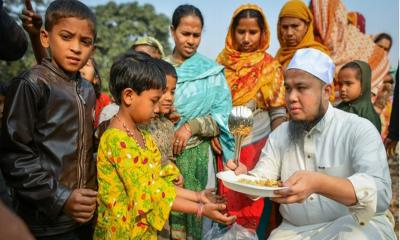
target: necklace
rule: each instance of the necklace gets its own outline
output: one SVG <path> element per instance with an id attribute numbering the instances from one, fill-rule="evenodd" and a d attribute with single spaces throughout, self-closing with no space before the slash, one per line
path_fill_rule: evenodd
<path id="1" fill-rule="evenodd" d="M 145 140 L 143 135 L 142 134 L 138 129 L 137 132 L 140 132 L 135 134 L 136 131 L 133 131 L 128 128 L 125 122 L 123 122 L 121 118 L 117 115 L 119 114 L 115 114 L 114 116 L 122 125 L 126 132 L 129 137 L 133 138 L 137 142 L 140 147 L 145 148 L 146 146 Z M 140 137 L 141 143 L 139 140 Z"/>

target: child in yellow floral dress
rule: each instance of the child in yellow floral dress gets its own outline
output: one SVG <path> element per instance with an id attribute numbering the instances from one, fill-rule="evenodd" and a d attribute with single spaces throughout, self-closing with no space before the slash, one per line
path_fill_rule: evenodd
<path id="1" fill-rule="evenodd" d="M 157 231 L 162 229 L 171 209 L 187 213 L 195 213 L 199 218 L 203 215 L 221 223 L 229 224 L 235 221 L 235 217 L 224 215 L 218 211 L 226 209 L 224 204 L 211 202 L 202 194 L 176 187 L 170 182 L 161 177 L 161 158 L 160 153 L 149 132 L 137 129 L 137 124 L 149 122 L 159 110 L 158 102 L 166 86 L 165 75 L 155 61 L 144 54 L 136 53 L 130 53 L 122 56 L 112 66 L 110 76 L 110 90 L 115 100 L 120 106 L 119 111 L 111 121 L 109 128 L 102 135 L 98 151 L 97 165 L 98 175 L 98 217 L 94 237 L 96 239 L 157 239 Z"/>

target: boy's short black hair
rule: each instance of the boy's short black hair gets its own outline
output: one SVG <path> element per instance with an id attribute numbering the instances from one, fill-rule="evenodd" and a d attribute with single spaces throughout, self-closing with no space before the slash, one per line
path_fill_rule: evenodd
<path id="1" fill-rule="evenodd" d="M 91 11 L 89 7 L 77 0 L 54 0 L 49 6 L 46 11 L 45 18 L 45 24 L 44 24 L 46 31 L 51 31 L 54 26 L 60 19 L 73 17 L 81 19 L 87 20 L 91 23 L 94 36 L 94 39 L 96 39 L 97 32 L 96 31 L 96 19 L 95 14 Z"/>
<path id="2" fill-rule="evenodd" d="M 164 90 L 166 87 L 166 75 L 155 59 L 149 57 L 149 55 L 139 52 L 129 51 L 118 58 L 113 64 L 110 71 L 110 81 L 109 85 L 110 91 L 116 102 L 119 106 L 121 103 L 121 94 L 124 89 L 129 88 L 133 89 L 139 96 L 143 91 L 153 89 L 159 89 Z"/>
<path id="3" fill-rule="evenodd" d="M 171 76 L 177 79 L 177 73 L 173 65 L 166 61 L 161 59 L 156 59 L 156 62 L 163 71 L 164 72 L 166 76 Z"/>

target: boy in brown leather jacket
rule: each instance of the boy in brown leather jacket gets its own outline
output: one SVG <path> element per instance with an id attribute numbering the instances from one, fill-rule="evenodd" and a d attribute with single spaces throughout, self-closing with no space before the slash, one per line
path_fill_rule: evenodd
<path id="1" fill-rule="evenodd" d="M 0 143 L 0 164 L 7 183 L 12 189 L 15 211 L 27 224 L 37 239 L 85 239 L 89 236 L 88 225 L 79 225 L 91 220 L 96 209 L 96 180 L 95 163 L 93 157 L 93 112 L 95 104 L 95 95 L 91 84 L 81 78 L 78 72 L 95 50 L 94 43 L 96 36 L 96 22 L 94 14 L 87 6 L 76 0 L 56 0 L 50 4 L 45 17 L 45 27 L 40 33 L 41 44 L 50 50 L 52 58 L 43 60 L 40 65 L 35 66 L 12 80 L 6 99 Z"/>

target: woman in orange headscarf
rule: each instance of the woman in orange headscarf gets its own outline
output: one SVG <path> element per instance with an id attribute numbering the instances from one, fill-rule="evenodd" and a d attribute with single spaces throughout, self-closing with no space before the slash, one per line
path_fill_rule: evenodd
<path id="1" fill-rule="evenodd" d="M 275 58 L 280 62 L 285 70 L 296 51 L 303 48 L 315 48 L 325 53 L 329 54 L 326 47 L 314 39 L 313 20 L 313 15 L 303 1 L 299 0 L 293 0 L 287 2 L 282 8 L 279 15 L 278 26 L 278 39 L 280 43 L 280 48 Z"/>
<path id="2" fill-rule="evenodd" d="M 232 94 L 232 100 L 234 106 L 244 105 L 253 110 L 254 118 L 254 123 L 252 132 L 243 141 L 240 160 L 248 169 L 252 169 L 258 161 L 261 151 L 271 131 L 286 119 L 286 114 L 284 98 L 283 73 L 280 64 L 270 55 L 266 52 L 269 46 L 270 36 L 268 24 L 261 8 L 255 5 L 247 4 L 239 7 L 234 14 L 227 34 L 225 47 L 216 60 L 225 67 L 226 78 Z M 227 207 L 230 214 L 238 217 L 237 222 L 246 227 L 254 230 L 259 229 L 258 233 L 261 240 L 265 238 L 265 231 L 269 216 L 263 217 L 264 221 L 259 222 L 263 214 L 263 209 L 270 213 L 272 204 L 267 198 L 264 205 L 264 199 L 253 201 L 242 194 L 227 189 L 222 186 L 221 189 L 222 194 L 227 197 L 228 202 Z"/>

